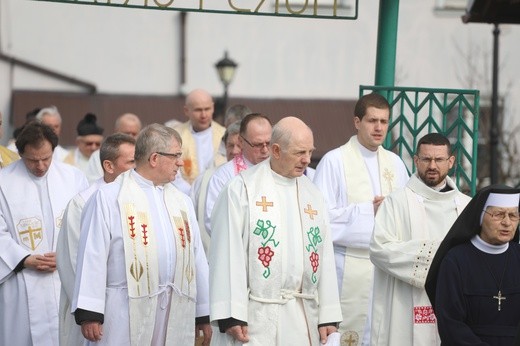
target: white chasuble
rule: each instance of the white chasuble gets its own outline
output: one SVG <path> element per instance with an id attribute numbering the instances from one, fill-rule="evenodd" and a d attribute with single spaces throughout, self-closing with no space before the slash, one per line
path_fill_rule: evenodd
<path id="1" fill-rule="evenodd" d="M 278 175 L 270 169 L 269 159 L 243 172 L 225 187 L 215 206 L 212 222 L 214 230 L 211 247 L 211 316 L 212 321 L 231 317 L 248 322 L 249 341 L 246 345 L 319 345 L 318 324 L 339 321 L 341 317 L 335 279 L 333 256 L 327 213 L 323 199 L 319 192 L 307 177 L 289 179 Z M 238 245 L 230 252 L 239 254 L 244 251 L 244 262 L 239 258 L 235 266 L 216 254 L 227 249 L 230 243 Z M 240 344 L 226 334 L 215 332 L 213 336 L 215 345 L 225 345 Z M 235 279 L 247 276 L 247 288 Z M 229 292 L 226 283 L 228 275 L 233 278 Z M 237 202 L 231 195 L 238 191 L 241 196 Z M 242 225 L 240 229 L 235 229 L 235 221 Z M 228 225 L 229 217 L 233 219 L 233 225 Z M 246 207 L 246 213 L 242 212 L 242 207 Z M 244 268 L 237 267 L 243 263 Z M 233 263 L 235 255 L 231 255 Z"/>
<path id="2" fill-rule="evenodd" d="M 340 331 L 342 335 L 342 339 L 354 345 L 361 345 L 364 333 L 368 339 L 368 331 L 363 329 L 371 325 L 366 321 L 370 314 L 370 297 L 372 290 L 373 266 L 369 261 L 368 248 L 346 248 L 344 256 L 343 271 L 340 296 L 342 308 L 342 314 L 344 319 L 340 325 Z M 398 173 L 393 158 L 389 152 L 380 146 L 374 156 L 370 166 L 361 152 L 362 148 L 356 136 L 353 136 L 346 144 L 340 147 L 345 177 L 348 203 L 371 203 L 376 195 L 386 196 L 393 190 L 399 187 L 397 179 Z"/>
<path id="3" fill-rule="evenodd" d="M 371 345 L 395 345 L 431 346 L 440 344 L 436 324 L 436 319 L 424 288 L 426 277 L 437 248 L 453 223 L 470 199 L 458 191 L 453 181 L 447 176 L 446 181 L 453 190 L 446 192 L 438 192 L 424 184 L 416 175 L 412 175 L 405 189 L 399 190 L 388 196 L 379 208 L 373 237 L 370 247 L 370 258 L 375 265 L 371 341 Z"/>
<path id="4" fill-rule="evenodd" d="M 171 230 L 175 244 L 175 269 L 173 282 L 163 285 L 159 285 L 159 280 L 156 231 L 153 227 L 158 227 L 159 223 L 150 217 L 151 212 L 146 195 L 135 181 L 130 171 L 122 176 L 122 186 L 118 198 L 118 202 L 121 209 L 121 220 L 123 227 L 124 253 L 125 257 L 127 282 L 128 286 L 131 344 L 138 346 L 151 344 L 156 323 L 156 315 L 157 309 L 165 308 L 170 303 L 162 301 L 171 295 L 171 304 L 166 321 L 173 321 L 174 323 L 167 323 L 166 343 L 170 345 L 187 345 L 195 339 L 194 328 L 185 328 L 181 325 L 174 325 L 176 321 L 186 320 L 195 322 L 195 301 L 196 297 L 195 272 L 195 264 L 191 230 L 187 209 L 179 192 L 170 184 L 165 185 L 164 200 L 170 219 Z"/>
<path id="5" fill-rule="evenodd" d="M 58 305 L 61 286 L 57 270 L 51 273 L 24 268 L 19 274 L 12 271 L 24 257 L 28 255 L 55 252 L 58 235 L 65 207 L 72 197 L 87 186 L 86 178 L 78 169 L 53 161 L 45 177 L 36 177 L 29 173 L 22 161 L 18 161 L 1 171 L 0 180 L 0 188 L 1 192 L 0 207 L 2 219 L 0 241 L 0 299 L 6 303 L 0 311 L 0 344 L 12 345 L 21 344 L 28 340 L 22 336 L 29 332 L 32 345 L 58 345 Z"/>

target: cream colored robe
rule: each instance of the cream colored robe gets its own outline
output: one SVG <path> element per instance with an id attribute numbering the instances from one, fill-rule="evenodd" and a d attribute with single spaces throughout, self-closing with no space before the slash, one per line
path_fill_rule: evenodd
<path id="1" fill-rule="evenodd" d="M 218 320 L 231 317 L 247 322 L 250 340 L 247 345 L 284 345 L 319 345 L 318 324 L 341 321 L 341 317 L 327 213 L 323 199 L 320 193 L 306 176 L 290 180 L 271 171 L 268 159 L 233 178 L 220 194 L 212 215 L 212 238 L 210 254 L 210 296 L 212 324 L 216 325 Z M 229 336 L 214 329 L 212 345 L 240 345 Z"/>
<path id="2" fill-rule="evenodd" d="M 184 165 L 181 170 L 183 178 L 191 185 L 200 173 L 201 175 L 203 171 L 198 165 L 197 150 L 195 140 L 193 137 L 191 123 L 188 121 L 174 128 L 178 131 L 182 139 L 182 146 Z M 225 156 L 219 153 L 219 149 L 222 138 L 225 132 L 225 128 L 213 120 L 211 124 L 212 138 L 212 148 L 207 148 L 213 152 L 213 167 L 219 166 L 227 161 Z"/>
<path id="3" fill-rule="evenodd" d="M 457 217 L 469 201 L 469 197 L 458 191 L 453 181 L 447 176 L 447 182 L 454 189 L 448 192 L 440 193 L 426 186 L 416 175 L 412 175 L 405 188 L 397 191 L 388 196 L 381 205 L 376 216 L 374 233 L 370 246 L 370 258 L 375 266 L 372 318 L 371 345 L 401 345 L 405 346 L 440 345 L 436 327 L 436 321 L 424 288 L 424 284 L 431 262 L 440 243 Z"/>

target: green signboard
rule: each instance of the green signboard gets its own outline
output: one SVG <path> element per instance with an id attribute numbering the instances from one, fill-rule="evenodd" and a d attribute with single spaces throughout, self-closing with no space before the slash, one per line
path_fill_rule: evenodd
<path id="1" fill-rule="evenodd" d="M 132 8 L 181 11 L 188 12 L 195 12 L 252 15 L 261 16 L 270 16 L 304 18 L 317 18 L 334 19 L 353 20 L 357 19 L 358 13 L 358 0 L 34 0 L 59 3 Z"/>

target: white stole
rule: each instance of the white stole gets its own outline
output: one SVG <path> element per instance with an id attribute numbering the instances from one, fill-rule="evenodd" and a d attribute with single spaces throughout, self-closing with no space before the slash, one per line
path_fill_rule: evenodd
<path id="1" fill-rule="evenodd" d="M 50 252 L 55 252 L 58 235 L 65 207 L 77 190 L 58 189 L 59 186 L 63 186 L 63 182 L 70 180 L 64 171 L 51 164 L 45 178 L 39 178 L 48 180 L 44 188 L 48 189 L 48 195 L 51 203 L 52 217 L 51 222 L 44 222 L 44 212 L 41 205 L 49 201 L 41 201 L 39 192 L 33 176 L 27 170 L 23 161 L 17 161 L 7 168 L 12 170 L 10 176 L 18 178 L 1 182 L 1 189 L 6 196 L 19 196 L 18 198 L 6 200 L 15 230 L 13 238 L 27 251 L 31 254 L 42 254 Z M 42 330 L 39 326 L 48 326 L 50 321 L 45 320 L 47 314 L 38 313 L 42 309 L 49 309 L 50 300 L 55 303 L 56 311 L 56 333 L 58 328 L 58 305 L 61 287 L 58 272 L 44 273 L 34 270 L 23 270 L 19 275 L 23 275 L 26 284 L 29 313 L 31 320 L 30 328 L 33 345 L 48 345 L 50 335 L 47 329 Z M 55 296 L 52 298 L 38 290 L 39 287 L 45 288 L 47 293 L 50 288 Z M 45 224 L 51 224 L 55 227 L 51 230 L 45 229 Z M 49 190 L 49 186 L 55 187 Z"/>
<path id="2" fill-rule="evenodd" d="M 120 209 L 124 243 L 127 282 L 128 286 L 131 344 L 138 346 L 151 344 L 155 323 L 155 317 L 159 295 L 171 289 L 173 291 L 170 309 L 166 340 L 166 344 L 179 345 L 185 344 L 187 340 L 194 340 L 195 302 L 196 293 L 195 276 L 195 264 L 191 234 L 191 229 L 186 206 L 180 194 L 172 184 L 166 184 L 164 188 L 164 200 L 170 219 L 177 254 L 174 281 L 165 285 L 159 285 L 159 279 L 157 251 L 157 241 L 154 229 L 154 222 L 150 218 L 150 207 L 146 195 L 139 186 L 132 176 L 132 172 L 128 171 L 121 176 L 121 188 L 118 198 L 118 202 Z M 184 328 L 178 325 L 174 328 L 175 323 L 191 319 L 194 328 Z"/>
<path id="3" fill-rule="evenodd" d="M 280 224 L 281 214 L 287 206 L 281 205 L 279 196 L 268 159 L 250 169 L 241 172 L 247 191 L 250 218 L 248 251 L 249 257 L 249 273 L 250 305 L 249 310 L 267 317 L 255 321 L 257 329 L 266 331 L 262 336 L 262 343 L 266 345 L 276 345 L 276 333 L 286 333 L 291 331 L 277 331 L 273 326 L 273 322 L 278 320 L 278 308 L 290 299 L 301 298 L 305 311 L 311 345 L 319 345 L 317 313 L 317 287 L 321 273 L 320 261 L 323 257 L 323 240 L 325 236 L 322 232 L 327 228 L 323 217 L 327 210 L 318 199 L 313 197 L 306 185 L 311 184 L 307 177 L 296 178 L 296 183 L 298 196 L 301 228 L 304 249 L 303 250 L 305 260 L 303 267 L 302 292 L 289 291 L 282 288 L 282 257 L 291 255 L 277 251 L 280 240 L 276 233 L 283 232 L 286 225 Z"/>
<path id="4" fill-rule="evenodd" d="M 428 271 L 422 266 L 414 272 L 415 282 L 411 283 L 412 287 L 413 311 L 412 310 L 413 336 L 413 345 L 417 346 L 441 344 L 438 336 L 436 318 L 434 314 L 432 306 L 424 288 L 417 287 L 419 282 L 423 287 Z M 428 219 L 424 205 L 424 201 L 423 197 L 417 194 L 411 189 L 406 186 L 405 191 L 409 210 L 408 214 L 410 217 L 410 229 L 413 230 L 414 237 L 418 239 L 431 239 L 431 235 L 426 220 Z M 429 252 L 433 258 L 438 248 L 439 243 L 425 242 L 423 247 L 419 250 L 425 253 Z M 460 199 L 458 195 L 454 193 L 453 202 L 453 206 L 456 210 L 459 216 L 465 206 Z M 418 184 L 424 185 L 414 173 L 410 179 L 408 186 L 419 185 L 419 188 L 429 188 Z M 449 177 L 445 177 L 448 185 L 453 188 L 453 192 L 458 191 L 455 185 Z M 429 334 L 431 337 L 424 337 Z"/>
<path id="5" fill-rule="evenodd" d="M 344 168 L 347 191 L 348 199 L 349 203 L 372 202 L 374 195 L 374 191 L 368 170 L 359 148 L 360 144 L 356 136 L 353 136 L 347 143 L 340 147 Z M 379 178 L 381 189 L 381 195 L 386 196 L 396 187 L 395 183 L 396 173 L 392 158 L 388 151 L 380 146 L 377 151 L 379 170 Z"/>

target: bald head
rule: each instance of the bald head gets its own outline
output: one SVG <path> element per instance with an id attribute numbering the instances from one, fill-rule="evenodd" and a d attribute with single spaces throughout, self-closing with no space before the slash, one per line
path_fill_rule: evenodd
<path id="1" fill-rule="evenodd" d="M 115 123 L 114 130 L 115 133 L 121 133 L 129 135 L 136 138 L 142 127 L 141 121 L 138 116 L 132 113 L 124 113 L 117 118 Z"/>
<path id="2" fill-rule="evenodd" d="M 213 119 L 214 105 L 212 96 L 206 91 L 202 89 L 195 89 L 187 95 L 184 108 L 184 114 L 188 117 L 195 132 L 203 131 L 209 128 Z"/>
<path id="3" fill-rule="evenodd" d="M 314 150 L 313 132 L 301 119 L 294 117 L 287 117 L 282 119 L 273 127 L 273 131 L 271 139 L 271 168 L 277 173 L 288 178 L 295 178 L 301 176 L 311 161 L 311 157 Z"/>

